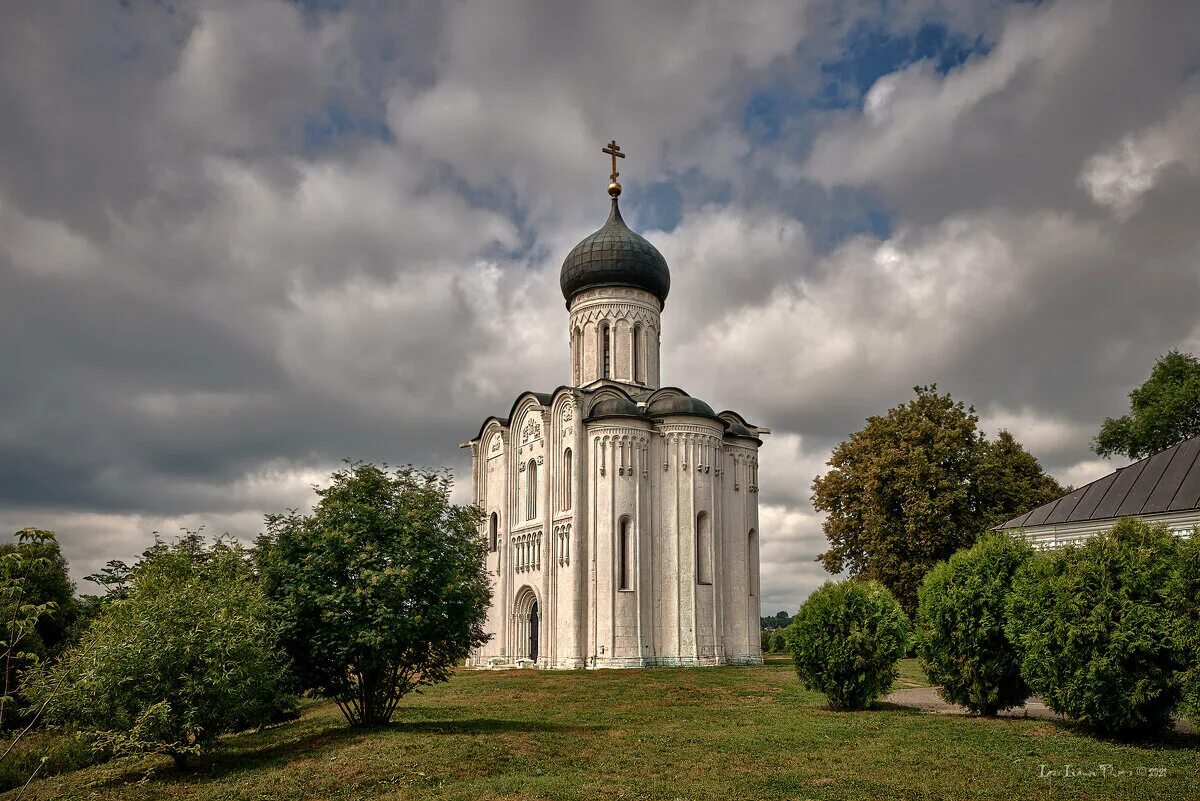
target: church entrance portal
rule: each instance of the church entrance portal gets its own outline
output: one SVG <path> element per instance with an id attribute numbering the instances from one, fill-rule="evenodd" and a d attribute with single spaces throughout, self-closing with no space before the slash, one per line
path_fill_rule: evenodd
<path id="1" fill-rule="evenodd" d="M 529 648 L 528 653 L 530 659 L 536 661 L 538 658 L 539 642 L 538 644 L 539 624 L 539 607 L 537 601 L 534 599 L 530 611 L 530 619 Z"/>
<path id="2" fill-rule="evenodd" d="M 541 614 L 540 605 L 533 589 L 526 585 L 517 594 L 514 604 L 513 615 L 514 627 L 512 643 L 512 653 L 516 658 L 537 661 L 540 654 L 540 622 Z"/>

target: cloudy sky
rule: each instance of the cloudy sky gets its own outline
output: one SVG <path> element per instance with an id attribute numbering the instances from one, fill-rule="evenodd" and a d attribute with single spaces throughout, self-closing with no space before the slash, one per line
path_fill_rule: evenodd
<path id="1" fill-rule="evenodd" d="M 661 2 L 199 2 L 82 0 L 5 4 L 0 26 L 0 531 L 34 525 L 58 530 L 76 578 L 188 526 L 254 538 L 266 513 L 309 504 L 312 490 L 344 457 L 466 468 L 459 444 L 524 389 L 549 389 L 568 380 L 567 320 L 556 277 L 564 254 L 606 216 L 606 140 L 622 143 L 625 217 L 669 259 L 674 284 L 664 315 L 663 380 L 772 429 L 761 468 L 764 612 L 793 608 L 824 577 L 813 559 L 824 547 L 809 488 L 835 443 L 928 381 L 977 406 L 988 431 L 1007 426 L 1064 482 L 1080 484 L 1113 468 L 1089 454 L 1089 441 L 1104 416 L 1119 414 L 1157 355 L 1175 346 L 1200 353 L 1200 2 L 1065 0 L 1037 4 L 922 0 Z"/>

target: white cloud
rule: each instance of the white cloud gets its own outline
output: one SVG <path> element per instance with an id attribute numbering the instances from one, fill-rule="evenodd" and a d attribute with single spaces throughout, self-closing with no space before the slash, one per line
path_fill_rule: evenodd
<path id="1" fill-rule="evenodd" d="M 1195 172 L 1200 166 L 1200 150 L 1195 146 L 1200 139 L 1200 95 L 1191 95 L 1161 124 L 1124 136 L 1113 148 L 1095 154 L 1086 161 L 1079 177 L 1080 183 L 1089 193 L 1095 203 L 1110 208 L 1117 217 L 1124 218 L 1136 211 L 1143 196 L 1158 184 L 1164 172 L 1172 168 Z"/>

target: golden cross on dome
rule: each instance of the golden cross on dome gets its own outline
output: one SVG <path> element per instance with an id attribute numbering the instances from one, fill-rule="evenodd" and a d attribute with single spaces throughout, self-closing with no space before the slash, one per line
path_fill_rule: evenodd
<path id="1" fill-rule="evenodd" d="M 611 156 L 612 166 L 610 177 L 610 183 L 608 190 L 610 195 L 615 198 L 621 193 L 621 186 L 617 179 L 619 175 L 616 162 L 617 158 L 625 158 L 626 154 L 621 151 L 619 146 L 613 138 L 602 150 L 602 152 Z"/>

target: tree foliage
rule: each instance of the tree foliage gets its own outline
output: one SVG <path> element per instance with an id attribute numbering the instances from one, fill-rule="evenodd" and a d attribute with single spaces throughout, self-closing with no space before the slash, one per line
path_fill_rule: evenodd
<path id="1" fill-rule="evenodd" d="M 169 754 L 181 765 L 213 743 L 219 735 L 280 720 L 291 714 L 296 702 L 285 685 L 286 664 L 249 556 L 240 545 L 220 539 L 208 547 L 200 536 L 192 533 L 173 544 L 157 543 L 132 570 L 126 596 L 111 603 L 54 666 L 34 676 L 29 692 L 52 722 L 76 724 L 92 731 L 99 748 L 115 753 L 155 752 Z"/>
<path id="2" fill-rule="evenodd" d="M 972 543 L 987 528 L 1057 497 L 1065 491 L 1006 430 L 991 442 L 978 430 L 975 410 L 930 386 L 915 387 L 916 398 L 881 415 L 869 417 L 866 426 L 835 448 L 828 463 L 832 469 L 813 481 L 813 507 L 826 514 L 823 526 L 830 548 L 818 557 L 828 571 L 877 580 L 889 588 L 909 613 L 915 611 L 918 587 L 925 573 L 935 564 Z"/>
<path id="3" fill-rule="evenodd" d="M 491 589 L 484 565 L 485 545 L 477 530 L 482 518 L 477 508 L 451 505 L 449 498 L 451 483 L 446 473 L 355 463 L 333 474 L 331 486 L 316 491 L 320 499 L 311 515 L 286 514 L 268 517 L 268 530 L 259 543 L 264 580 L 283 626 L 284 640 L 305 685 L 333 698 L 352 725 L 387 723 L 401 697 L 417 688 L 447 679 L 451 669 L 486 639 L 483 629 Z"/>
<path id="4" fill-rule="evenodd" d="M 1030 692 L 1021 675 L 1020 658 L 1005 634 L 1006 604 L 1014 574 L 1034 553 L 1025 542 L 1006 534 L 993 532 L 985 535 L 971 548 L 954 554 L 947 562 L 940 563 L 927 574 L 919 591 L 919 604 L 915 624 L 918 654 L 927 675 L 945 700 L 965 706 L 977 714 L 994 715 L 999 710 L 1024 703 Z"/>
<path id="5" fill-rule="evenodd" d="M 1157 360 L 1147 381 L 1129 393 L 1130 412 L 1118 418 L 1106 418 L 1093 443 L 1093 450 L 1100 456 L 1124 455 L 1132 459 L 1139 459 L 1200 434 L 1200 358 L 1173 349 Z"/>
<path id="6" fill-rule="evenodd" d="M 890 592 L 878 582 L 848 580 L 838 583 L 828 582 L 810 596 L 798 612 L 785 634 L 788 646 L 792 651 L 798 675 L 806 688 L 824 693 L 832 708 L 840 710 L 865 709 L 888 692 L 898 676 L 897 662 L 905 653 L 910 634 L 908 619 Z"/>
<path id="7" fill-rule="evenodd" d="M 1193 531 L 1191 537 L 1178 543 L 1178 555 L 1172 575 L 1164 591 L 1169 602 L 1173 604 L 1178 615 L 1177 639 L 1184 655 L 1185 670 L 1180 677 L 1182 697 L 1181 710 L 1196 726 L 1200 728 L 1200 528 Z"/>
<path id="8" fill-rule="evenodd" d="M 23 698 L 19 689 L 19 674 L 46 660 L 55 658 L 66 644 L 76 613 L 74 586 L 69 578 L 68 567 L 53 531 L 25 528 L 14 535 L 16 542 L 0 545 L 0 619 L 3 623 L 0 645 L 0 662 L 3 666 L 4 686 L 0 701 L 0 728 L 24 721 Z"/>
<path id="9" fill-rule="evenodd" d="M 1079 545 L 1035 556 L 1017 571 L 1009 599 L 1006 632 L 1020 654 L 1022 677 L 1050 708 L 1105 736 L 1128 737 L 1160 734 L 1168 725 L 1181 696 L 1181 679 L 1189 658 L 1180 637 L 1179 602 L 1168 594 L 1179 564 L 1180 544 L 1166 527 L 1126 517 L 1109 530 Z"/>

